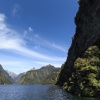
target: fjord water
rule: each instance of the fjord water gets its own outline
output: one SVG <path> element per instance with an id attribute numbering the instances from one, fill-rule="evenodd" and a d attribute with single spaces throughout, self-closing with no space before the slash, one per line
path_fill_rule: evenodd
<path id="1" fill-rule="evenodd" d="M 0 100 L 96 100 L 98 99 L 90 98 L 83 98 L 69 94 L 70 93 L 67 93 L 59 87 L 54 85 L 0 85 Z"/>

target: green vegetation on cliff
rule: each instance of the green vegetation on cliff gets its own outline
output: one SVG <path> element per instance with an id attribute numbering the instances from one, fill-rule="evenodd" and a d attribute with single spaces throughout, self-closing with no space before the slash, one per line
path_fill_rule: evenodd
<path id="1" fill-rule="evenodd" d="M 56 68 L 50 73 L 51 74 L 47 76 L 42 82 L 42 84 L 56 84 L 57 79 L 60 72 L 60 68 Z"/>
<path id="2" fill-rule="evenodd" d="M 4 75 L 0 74 L 0 84 L 12 84 Z"/>
<path id="3" fill-rule="evenodd" d="M 0 84 L 12 84 L 13 83 L 11 78 L 6 71 L 5 71 L 1 65 L 0 66 Z"/>
<path id="4" fill-rule="evenodd" d="M 79 0 L 79 9 L 77 13 L 75 18 L 76 30 L 74 37 L 73 35 L 72 43 L 69 49 L 68 54 L 67 60 L 65 62 L 64 66 L 63 66 L 59 75 L 59 77 L 56 84 L 62 87 L 71 93 L 76 94 L 80 96 L 100 96 L 100 0 Z"/>
<path id="5" fill-rule="evenodd" d="M 29 71 L 24 75 L 20 78 L 19 83 L 20 84 L 55 84 L 56 83 L 56 79 L 58 78 L 56 78 L 59 73 L 58 74 L 58 70 L 61 70 L 57 68 L 57 70 L 54 66 L 50 65 L 46 65 L 48 66 L 43 66 L 42 68 L 35 70 L 31 70 Z"/>
<path id="6" fill-rule="evenodd" d="M 98 46 L 92 46 L 88 48 L 85 52 L 83 56 L 84 57 L 78 57 L 74 63 L 74 69 L 72 74 L 68 81 L 69 82 L 65 82 L 63 88 L 72 93 L 76 94 L 80 96 L 80 95 L 85 96 L 95 96 L 100 95 L 100 50 Z"/>

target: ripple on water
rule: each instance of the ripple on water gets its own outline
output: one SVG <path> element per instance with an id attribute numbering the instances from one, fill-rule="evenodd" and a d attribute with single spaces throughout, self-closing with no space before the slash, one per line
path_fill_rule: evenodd
<path id="1" fill-rule="evenodd" d="M 70 95 L 72 94 L 67 93 L 59 87 L 54 85 L 0 85 L 0 100 L 98 100 L 94 98 L 83 98 L 76 96 Z"/>

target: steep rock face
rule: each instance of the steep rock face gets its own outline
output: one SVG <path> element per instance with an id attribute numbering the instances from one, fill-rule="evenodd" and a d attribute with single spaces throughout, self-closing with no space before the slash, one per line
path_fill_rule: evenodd
<path id="1" fill-rule="evenodd" d="M 10 84 L 14 83 L 14 82 L 9 75 L 3 68 L 0 64 L 0 84 Z"/>
<path id="2" fill-rule="evenodd" d="M 89 48 L 93 46 L 93 47 L 95 46 L 99 49 L 98 53 L 100 51 L 100 0 L 79 0 L 79 10 L 75 18 L 76 28 L 76 32 L 73 38 L 71 47 L 70 48 L 68 53 L 68 57 L 65 63 L 62 67 L 62 69 L 60 73 L 59 78 L 57 82 L 57 84 L 64 87 L 67 91 L 71 92 L 70 90 L 76 86 L 78 82 L 78 80 L 74 82 L 74 87 L 70 86 L 70 88 L 68 88 L 66 84 L 68 84 L 71 77 L 72 80 L 72 75 L 74 72 L 75 74 L 77 70 L 75 69 L 76 67 L 75 63 L 76 61 L 77 63 L 77 59 L 81 58 L 83 61 L 85 58 L 85 56 L 84 55 Z M 78 90 L 80 91 L 76 93 L 76 94 L 80 93 L 81 94 L 78 95 L 89 96 L 99 96 L 100 92 L 100 86 L 98 86 L 98 90 L 97 91 L 96 87 L 91 89 L 90 91 L 89 86 L 87 86 L 87 91 L 89 92 L 93 92 L 91 94 L 87 93 L 85 94 L 84 92 L 82 93 L 79 92 L 81 91 L 80 87 L 77 87 Z M 98 75 L 97 82 L 98 80 L 98 84 L 100 84 L 100 75 Z M 92 66 L 98 66 L 95 68 L 99 69 L 100 65 L 94 65 Z M 98 56 L 98 62 L 100 62 L 100 58 Z M 94 91 L 98 92 L 98 94 L 93 93 Z M 76 79 L 79 76 L 75 76 Z M 89 57 L 88 57 L 87 60 L 91 58 Z M 94 55 L 91 56 L 91 57 L 92 58 Z M 73 92 L 75 95 L 75 91 Z M 89 79 L 88 84 L 90 81 Z M 78 62 L 79 64 L 80 62 L 80 61 Z M 88 76 L 90 74 L 89 72 Z M 80 66 L 81 68 L 81 63 Z M 89 66 L 91 65 L 90 63 Z M 93 73 L 92 71 L 91 74 Z M 96 77 L 97 77 L 97 75 L 95 76 Z M 86 63 L 85 61 L 84 63 Z M 86 88 L 85 89 L 86 91 Z M 89 91 L 88 90 L 89 88 Z"/>

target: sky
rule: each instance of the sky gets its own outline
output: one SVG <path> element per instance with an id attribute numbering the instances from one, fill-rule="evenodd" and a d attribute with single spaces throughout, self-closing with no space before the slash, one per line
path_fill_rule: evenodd
<path id="1" fill-rule="evenodd" d="M 0 63 L 3 67 L 4 69 L 17 73 L 17 74 L 28 71 L 34 67 L 37 69 L 43 66 L 50 64 L 54 65 L 56 67 L 61 67 L 62 64 L 66 61 L 67 55 L 68 50 L 71 44 L 72 38 L 75 33 L 75 28 L 74 17 L 75 17 L 78 10 L 78 1 L 76 0 L 23 0 L 8 0 L 0 0 Z"/>

